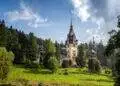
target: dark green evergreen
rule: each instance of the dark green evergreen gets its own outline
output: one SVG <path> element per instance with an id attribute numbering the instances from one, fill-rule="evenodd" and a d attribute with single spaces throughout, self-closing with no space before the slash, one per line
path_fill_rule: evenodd
<path id="1" fill-rule="evenodd" d="M 111 60 L 112 58 L 112 62 L 114 62 L 112 66 L 112 70 L 113 74 L 116 78 L 115 79 L 115 86 L 119 86 L 120 84 L 120 30 L 116 31 L 113 32 L 115 33 L 110 34 L 111 36 L 109 40 L 106 48 L 105 53 L 107 56 L 112 56 Z M 120 17 L 118 17 L 118 28 L 120 28 Z"/>
<path id="2" fill-rule="evenodd" d="M 84 50 L 84 45 L 82 44 L 80 45 L 78 45 L 78 56 L 76 60 L 78 66 L 81 67 L 85 67 L 86 63 L 86 60 L 84 54 L 85 48 Z"/>
<path id="3" fill-rule="evenodd" d="M 47 69 L 49 66 L 48 61 L 50 58 L 51 57 L 55 56 L 56 48 L 54 44 L 55 43 L 51 43 L 53 42 L 49 39 L 47 41 L 46 39 L 44 44 L 45 50 L 45 55 L 43 60 L 43 64 Z"/>

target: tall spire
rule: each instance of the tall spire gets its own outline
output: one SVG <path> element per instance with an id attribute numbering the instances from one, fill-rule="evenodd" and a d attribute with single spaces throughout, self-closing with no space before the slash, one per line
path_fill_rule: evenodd
<path id="1" fill-rule="evenodd" d="M 72 35 L 74 34 L 72 21 L 72 19 L 71 17 L 70 28 L 69 34 Z"/>
<path id="2" fill-rule="evenodd" d="M 72 22 L 73 24 L 72 19 L 71 17 L 70 26 L 70 31 L 74 32 L 73 31 L 73 25 Z"/>
<path id="3" fill-rule="evenodd" d="M 72 17 L 71 19 L 71 26 L 72 24 Z"/>
<path id="4" fill-rule="evenodd" d="M 65 41 L 69 44 L 77 44 L 77 41 L 76 36 L 73 29 L 72 18 L 71 19 L 69 32 L 67 36 L 67 41 Z"/>
<path id="5" fill-rule="evenodd" d="M 71 27 L 72 25 L 72 17 L 71 19 Z"/>
<path id="6" fill-rule="evenodd" d="M 95 44 L 95 39 L 93 35 L 93 44 Z"/>

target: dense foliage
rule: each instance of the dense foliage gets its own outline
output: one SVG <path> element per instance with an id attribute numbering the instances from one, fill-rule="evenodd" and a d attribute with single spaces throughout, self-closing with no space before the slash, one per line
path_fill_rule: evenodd
<path id="1" fill-rule="evenodd" d="M 4 47 L 0 47 L 0 80 L 2 80 L 6 78 L 7 78 L 8 74 L 10 70 L 10 67 L 12 63 L 13 57 L 14 59 L 14 54 L 12 52 L 8 52 Z"/>
<path id="2" fill-rule="evenodd" d="M 56 57 L 50 57 L 48 61 L 48 69 L 49 69 L 53 72 L 51 73 L 55 73 L 57 70 L 59 66 L 58 59 L 57 61 Z"/>
<path id="3" fill-rule="evenodd" d="M 111 61 L 112 65 L 112 70 L 113 74 L 116 78 L 115 79 L 115 86 L 119 86 L 120 84 L 119 79 L 120 81 L 120 30 L 116 31 L 112 30 L 111 32 L 113 32 L 109 35 L 111 36 L 109 40 L 106 48 L 105 53 L 107 56 L 111 56 L 111 60 L 113 61 Z M 120 20 L 118 17 L 118 28 L 120 28 Z"/>
<path id="4" fill-rule="evenodd" d="M 99 60 L 95 59 L 89 59 L 88 64 L 88 66 L 89 72 L 94 73 L 100 73 L 101 72 L 101 68 Z"/>
<path id="5" fill-rule="evenodd" d="M 86 65 L 86 61 L 85 52 L 84 54 L 85 49 L 84 46 L 86 45 L 80 44 L 82 45 L 78 45 L 78 57 L 76 59 L 77 65 L 80 67 L 85 67 Z"/>
<path id="6" fill-rule="evenodd" d="M 50 39 L 49 40 L 45 40 L 45 45 L 44 43 L 45 47 L 45 56 L 43 60 L 43 63 L 46 68 L 49 68 L 49 64 L 48 61 L 50 58 L 50 57 L 54 56 L 56 51 L 55 46 Z"/>
<path id="7" fill-rule="evenodd" d="M 37 38 L 39 37 L 34 36 L 34 34 L 30 32 L 29 34 L 25 34 L 23 31 L 19 31 L 16 29 L 15 29 L 11 26 L 12 27 L 7 27 L 3 19 L 1 22 L 0 20 L 0 47 L 7 47 L 5 48 L 9 51 L 12 51 L 14 53 L 15 57 L 13 62 L 15 63 L 13 64 L 26 64 L 24 65 L 28 64 L 30 66 L 29 64 L 33 64 L 35 63 L 45 66 L 47 68 L 48 63 L 47 63 L 49 58 L 52 56 L 55 56 L 59 61 L 60 55 L 60 44 L 56 42 L 57 43 L 53 43 L 50 39 L 43 40 L 42 38 Z"/>

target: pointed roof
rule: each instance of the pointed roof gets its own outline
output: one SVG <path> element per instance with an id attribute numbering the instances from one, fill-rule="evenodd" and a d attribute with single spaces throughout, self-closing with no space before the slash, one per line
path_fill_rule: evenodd
<path id="1" fill-rule="evenodd" d="M 95 44 L 95 39 L 93 35 L 93 44 Z"/>
<path id="2" fill-rule="evenodd" d="M 71 20 L 69 33 L 68 35 L 72 35 L 70 36 L 75 35 L 73 28 L 72 19 Z"/>
<path id="3" fill-rule="evenodd" d="M 70 43 L 76 43 L 77 41 L 73 28 L 72 20 L 71 20 L 69 33 L 68 33 L 67 37 L 67 41 L 65 42 Z"/>

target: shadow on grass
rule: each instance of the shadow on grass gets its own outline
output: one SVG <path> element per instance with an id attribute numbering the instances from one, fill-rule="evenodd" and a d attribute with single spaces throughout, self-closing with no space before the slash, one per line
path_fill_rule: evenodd
<path id="1" fill-rule="evenodd" d="M 98 79 L 99 80 L 91 79 L 81 79 L 84 81 L 91 81 L 104 82 L 115 82 L 111 80 Z"/>
<path id="2" fill-rule="evenodd" d="M 100 74 L 93 73 L 85 72 L 68 72 L 71 74 L 79 74 L 90 75 L 102 75 Z"/>
<path id="3" fill-rule="evenodd" d="M 69 72 L 72 74 L 88 74 L 89 76 L 89 73 L 87 72 Z"/>
<path id="4" fill-rule="evenodd" d="M 14 64 L 14 67 L 19 68 L 25 68 L 24 65 L 25 64 L 17 64 L 19 65 Z"/>
<path id="5" fill-rule="evenodd" d="M 52 74 L 52 72 L 48 70 L 44 69 L 45 70 L 41 69 L 43 70 L 33 69 L 28 69 L 25 71 L 22 72 L 28 73 L 39 74 Z"/>
<path id="6" fill-rule="evenodd" d="M 101 75 L 99 76 L 104 76 L 112 78 L 112 76 L 107 74 L 103 74 L 99 73 L 101 74 L 97 73 L 93 73 L 85 72 L 81 72 L 77 71 L 79 72 L 70 72 L 68 73 L 75 74 L 79 74 L 92 75 L 99 75 L 97 76 Z"/>

